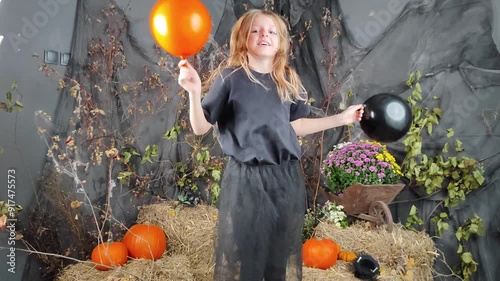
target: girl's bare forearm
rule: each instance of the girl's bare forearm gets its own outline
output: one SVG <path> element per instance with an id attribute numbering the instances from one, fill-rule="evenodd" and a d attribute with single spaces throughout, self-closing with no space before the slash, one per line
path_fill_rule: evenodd
<path id="1" fill-rule="evenodd" d="M 337 127 L 342 126 L 346 124 L 346 120 L 343 120 L 343 116 L 339 114 L 321 118 L 302 118 L 292 122 L 292 126 L 294 129 L 297 136 L 303 136 L 319 132 Z"/>
<path id="2" fill-rule="evenodd" d="M 193 132 L 197 135 L 202 135 L 208 132 L 212 126 L 206 119 L 204 115 L 203 109 L 201 105 L 201 101 L 199 97 L 194 96 L 190 94 L 190 107 L 189 114 L 191 126 L 193 130 Z"/>

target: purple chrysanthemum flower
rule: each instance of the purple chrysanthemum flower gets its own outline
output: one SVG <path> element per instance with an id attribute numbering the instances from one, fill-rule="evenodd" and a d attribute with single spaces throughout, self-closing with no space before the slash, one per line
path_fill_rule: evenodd
<path id="1" fill-rule="evenodd" d="M 336 193 L 340 193 L 355 180 L 366 184 L 391 183 L 397 180 L 392 170 L 392 166 L 388 163 L 382 160 L 376 159 L 377 155 L 385 152 L 385 148 L 381 145 L 365 142 L 357 142 L 349 143 L 349 142 L 336 145 L 333 150 L 329 152 L 320 172 L 327 177 L 331 186 L 331 190 Z"/>

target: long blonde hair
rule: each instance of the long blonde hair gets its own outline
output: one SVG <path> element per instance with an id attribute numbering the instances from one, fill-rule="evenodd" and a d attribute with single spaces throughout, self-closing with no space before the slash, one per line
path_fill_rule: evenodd
<path id="1" fill-rule="evenodd" d="M 251 31 L 251 27 L 256 16 L 261 15 L 269 16 L 274 22 L 276 26 L 279 39 L 279 47 L 274 59 L 271 76 L 277 87 L 278 93 L 282 101 L 295 99 L 300 100 L 307 100 L 307 94 L 298 75 L 295 70 L 290 67 L 288 60 L 289 56 L 290 38 L 284 21 L 275 12 L 253 9 L 244 13 L 237 21 L 233 27 L 230 38 L 230 51 L 229 55 L 212 73 L 206 83 L 206 87 L 226 68 L 231 67 L 244 69 L 248 76 L 253 82 L 261 84 L 250 71 L 247 58 L 248 49 L 247 44 L 249 35 Z"/>

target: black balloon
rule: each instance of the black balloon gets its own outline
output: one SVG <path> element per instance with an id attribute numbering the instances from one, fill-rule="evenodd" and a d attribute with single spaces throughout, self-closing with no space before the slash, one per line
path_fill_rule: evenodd
<path id="1" fill-rule="evenodd" d="M 367 136 L 373 140 L 380 142 L 393 142 L 398 140 L 406 134 L 411 126 L 412 120 L 412 115 L 411 110 L 407 102 L 397 95 L 385 93 L 381 93 L 372 96 L 365 101 L 364 106 L 364 113 L 360 124 L 363 131 Z"/>

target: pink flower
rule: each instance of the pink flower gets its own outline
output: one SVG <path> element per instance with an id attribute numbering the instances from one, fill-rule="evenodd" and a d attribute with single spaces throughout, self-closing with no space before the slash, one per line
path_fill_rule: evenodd
<path id="1" fill-rule="evenodd" d="M 340 193 L 347 187 L 356 181 L 366 184 L 395 183 L 399 178 L 394 172 L 390 164 L 382 160 L 378 160 L 376 156 L 382 153 L 386 152 L 383 146 L 374 143 L 362 142 L 351 142 L 336 145 L 328 154 L 323 166 L 322 174 L 326 176 L 331 192 Z"/>

